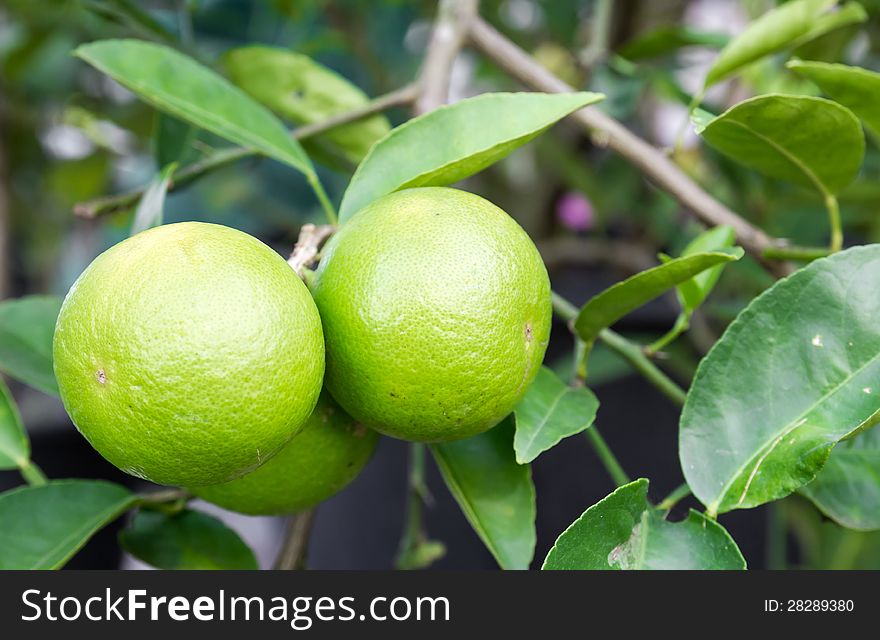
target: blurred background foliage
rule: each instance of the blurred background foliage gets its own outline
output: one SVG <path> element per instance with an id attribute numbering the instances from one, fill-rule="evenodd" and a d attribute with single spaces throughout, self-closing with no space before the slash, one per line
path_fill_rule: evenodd
<path id="1" fill-rule="evenodd" d="M 185 161 L 195 161 L 224 142 L 202 133 L 193 138 L 107 78 L 70 55 L 80 43 L 112 37 L 137 37 L 170 44 L 221 70 L 225 52 L 254 43 L 289 49 L 321 62 L 374 98 L 411 82 L 417 74 L 436 7 L 433 1 L 297 0 L 3 0 L 0 13 L 0 299 L 32 293 L 63 294 L 94 256 L 129 234 L 132 210 L 84 221 L 71 214 L 76 203 L 145 186 L 161 168 L 155 159 L 169 139 L 189 142 Z M 608 94 L 603 108 L 659 147 L 672 148 L 693 92 L 697 91 L 715 51 L 756 16 L 777 4 L 774 0 L 617 0 L 610 24 L 601 24 L 591 0 L 482 0 L 481 14 L 571 85 Z M 675 255 L 702 229 L 672 198 L 650 186 L 632 165 L 595 145 L 576 128 L 564 122 L 502 162 L 468 181 L 465 186 L 502 206 L 526 228 L 543 253 L 556 289 L 577 304 L 622 277 L 655 264 L 658 250 Z M 320 220 L 321 212 L 304 178 L 273 161 L 250 159 L 222 169 L 167 197 L 164 221 L 203 220 L 229 225 L 256 235 L 282 253 L 289 253 L 302 223 Z M 807 245 L 823 245 L 829 233 L 822 203 L 811 191 L 765 178 L 711 151 L 689 135 L 676 160 L 715 196 L 773 235 Z M 880 537 L 839 530 L 793 497 L 772 517 L 788 519 L 797 542 L 793 558 L 780 558 L 763 546 L 763 515 L 731 514 L 730 528 L 753 567 L 783 563 L 880 568 Z M 672 347 L 664 366 L 687 383 L 699 358 L 743 305 L 769 284 L 769 277 L 748 258 L 728 267 L 711 298 L 693 320 L 691 333 Z M 866 23 L 840 29 L 809 43 L 794 55 L 880 69 L 880 0 L 861 0 L 870 17 Z M 852 243 L 880 242 L 880 154 L 875 140 L 870 140 L 861 176 L 839 196 L 848 240 Z M 751 95 L 779 91 L 817 95 L 817 88 L 784 68 L 785 54 L 753 64 L 743 75 L 712 88 L 705 103 L 716 113 Z M 519 87 L 487 61 L 467 50 L 454 66 L 451 99 Z M 30 430 L 71 429 L 58 404 L 22 386 L 14 387 Z M 622 329 L 645 343 L 666 331 L 678 310 L 669 296 L 632 315 Z M 579 496 L 570 514 L 549 506 L 538 516 L 551 518 L 538 542 L 544 548 L 572 517 L 607 493 L 607 480 L 588 496 Z M 629 436 L 615 436 L 617 424 L 607 424 L 610 442 L 638 475 L 646 475 L 637 462 L 653 453 L 631 435 L 654 424 L 627 425 Z M 353 167 L 351 158 L 330 160 L 314 155 L 331 199 L 338 204 Z M 591 359 L 591 384 L 620 385 L 628 367 L 600 347 Z M 641 382 L 607 390 L 622 400 L 607 402 L 605 423 L 645 420 L 622 401 L 636 393 L 655 394 Z M 677 485 L 675 445 L 670 440 L 666 473 L 653 471 L 658 494 Z M 568 334 L 558 330 L 547 359 L 570 371 Z M 665 439 L 675 433 L 675 414 L 670 410 L 654 419 L 668 422 Z M 386 114 L 394 126 L 411 116 L 399 108 Z"/>

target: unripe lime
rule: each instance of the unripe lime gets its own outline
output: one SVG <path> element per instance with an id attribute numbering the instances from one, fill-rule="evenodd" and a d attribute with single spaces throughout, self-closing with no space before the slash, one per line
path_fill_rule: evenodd
<path id="1" fill-rule="evenodd" d="M 392 436 L 417 441 L 447 441 L 475 435 L 494 426 L 514 408 L 539 370 L 549 337 L 551 322 L 550 284 L 538 250 L 518 224 L 503 211 L 479 196 L 455 189 L 431 187 L 404 190 L 379 199 L 355 215 L 328 244 L 313 281 L 312 291 L 324 325 L 327 354 L 325 385 L 345 410 L 369 427 Z"/>
<path id="2" fill-rule="evenodd" d="M 378 439 L 378 434 L 358 424 L 337 405 L 328 394 L 322 394 L 317 406 L 301 432 L 270 460 L 257 469 L 238 479 L 219 485 L 191 488 L 192 494 L 230 510 L 252 515 L 277 515 L 296 512 L 313 506 L 335 494 L 351 482 L 369 461 Z"/>
<path id="3" fill-rule="evenodd" d="M 323 341 L 319 316 L 306 287 L 282 257 L 250 235 L 223 226 L 191 222 L 157 227 L 122 242 L 98 256 L 73 285 L 62 306 L 54 337 L 54 368 L 63 402 L 75 425 L 101 455 L 127 473 L 162 484 L 203 485 L 228 481 L 255 468 L 279 451 L 301 428 L 316 403 L 321 388 L 324 363 Z"/>

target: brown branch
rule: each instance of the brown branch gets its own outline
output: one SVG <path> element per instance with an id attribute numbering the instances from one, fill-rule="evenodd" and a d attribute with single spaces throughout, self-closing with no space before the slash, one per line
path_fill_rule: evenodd
<path id="1" fill-rule="evenodd" d="M 299 141 L 316 136 L 338 127 L 356 122 L 397 106 L 411 104 L 416 98 L 419 92 L 418 85 L 410 84 L 373 100 L 361 107 L 330 117 L 323 121 L 295 128 L 290 135 Z M 175 191 L 220 168 L 242 159 L 260 156 L 258 152 L 250 148 L 234 147 L 218 151 L 200 161 L 190 164 L 175 173 L 167 191 Z M 144 189 L 138 189 L 126 193 L 103 197 L 76 204 L 73 209 L 75 215 L 88 219 L 127 209 L 139 200 L 144 193 Z"/>
<path id="2" fill-rule="evenodd" d="M 298 239 L 290 256 L 288 262 L 300 277 L 304 277 L 305 269 L 309 268 L 318 258 L 321 247 L 335 231 L 335 227 L 331 225 L 316 225 L 308 223 L 301 227 Z"/>
<path id="3" fill-rule="evenodd" d="M 314 520 L 316 510 L 313 508 L 291 516 L 284 542 L 275 563 L 274 569 L 285 570 L 298 570 L 305 569 L 305 562 L 309 537 Z"/>
<path id="4" fill-rule="evenodd" d="M 415 111 L 417 115 L 428 112 L 447 103 L 452 67 L 465 41 L 471 20 L 476 16 L 477 0 L 441 0 L 419 78 L 420 94 L 415 102 Z"/>
<path id="5" fill-rule="evenodd" d="M 769 236 L 718 201 L 697 184 L 660 150 L 631 132 L 619 122 L 594 107 L 585 107 L 571 116 L 591 132 L 595 144 L 612 149 L 637 167 L 660 188 L 672 195 L 686 208 L 704 222 L 712 226 L 729 225 L 735 230 L 739 243 L 756 259 L 777 276 L 787 275 L 792 269 L 789 264 L 769 261 L 764 253 L 778 244 Z M 547 70 L 532 57 L 479 17 L 469 20 L 469 39 L 476 47 L 512 76 L 533 90 L 554 93 L 572 92 L 573 88 Z"/>

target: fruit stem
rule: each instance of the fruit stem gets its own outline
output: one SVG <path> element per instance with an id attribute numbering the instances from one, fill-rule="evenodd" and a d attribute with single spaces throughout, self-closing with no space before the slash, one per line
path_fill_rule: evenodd
<path id="1" fill-rule="evenodd" d="M 630 480 L 605 440 L 599 432 L 595 424 L 586 430 L 586 434 L 588 439 L 616 486 L 621 486 L 629 483 Z"/>
<path id="2" fill-rule="evenodd" d="M 290 517 L 286 537 L 275 563 L 274 569 L 285 570 L 301 570 L 306 568 L 306 556 L 309 538 L 317 509 L 311 508 Z"/>
<path id="3" fill-rule="evenodd" d="M 831 235 L 829 249 L 830 254 L 840 251 L 843 246 L 843 237 L 839 205 L 835 196 L 828 193 L 825 197 L 825 205 L 828 212 Z"/>

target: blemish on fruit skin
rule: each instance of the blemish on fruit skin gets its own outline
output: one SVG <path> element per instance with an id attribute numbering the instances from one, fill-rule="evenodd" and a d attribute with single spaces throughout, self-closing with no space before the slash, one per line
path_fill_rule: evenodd
<path id="1" fill-rule="evenodd" d="M 105 371 L 102 369 L 98 369 L 96 372 L 96 378 L 98 382 L 102 385 L 106 384 L 106 378 Z"/>
<path id="2" fill-rule="evenodd" d="M 527 322 L 525 326 L 525 338 L 527 343 L 531 343 L 533 339 L 533 330 L 531 322 Z"/>

